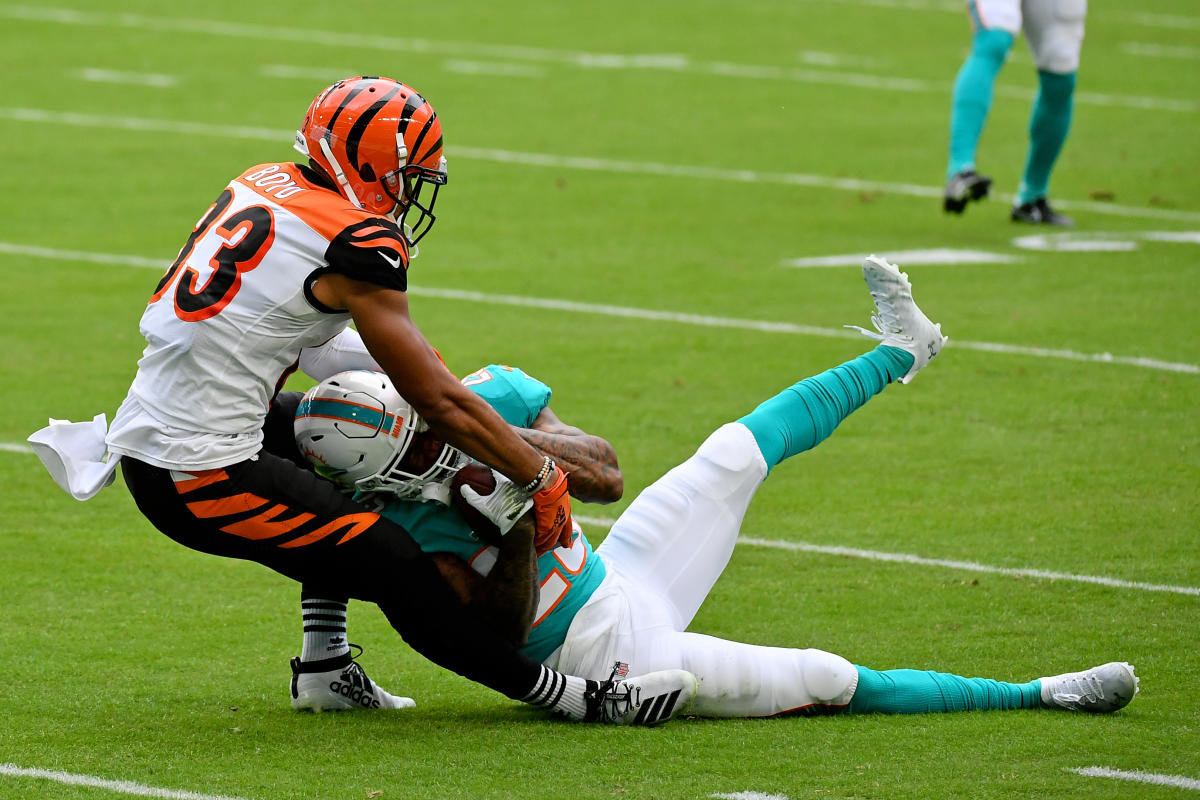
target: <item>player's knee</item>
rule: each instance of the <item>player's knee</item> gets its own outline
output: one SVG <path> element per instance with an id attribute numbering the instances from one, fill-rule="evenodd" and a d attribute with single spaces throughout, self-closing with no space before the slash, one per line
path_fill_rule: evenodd
<path id="1" fill-rule="evenodd" d="M 858 681 L 858 671 L 848 660 L 838 655 L 815 649 L 804 650 L 805 656 L 802 675 L 807 693 L 819 703 L 833 705 L 845 705 L 850 702 Z"/>
<path id="2" fill-rule="evenodd" d="M 1046 38 L 1033 54 L 1036 67 L 1041 72 L 1063 77 L 1070 76 L 1072 88 L 1074 75 L 1079 65 L 1082 42 L 1082 34 L 1077 38 L 1064 31 Z"/>
<path id="3" fill-rule="evenodd" d="M 1003 64 L 1014 41 L 1014 35 L 1007 31 L 996 29 L 981 29 L 975 34 L 972 44 L 972 56 L 982 58 L 999 65 Z"/>
<path id="4" fill-rule="evenodd" d="M 723 470 L 735 473 L 742 473 L 757 468 L 765 474 L 765 462 L 753 434 L 744 424 L 736 423 L 725 424 L 708 437 L 698 450 L 696 456 Z"/>

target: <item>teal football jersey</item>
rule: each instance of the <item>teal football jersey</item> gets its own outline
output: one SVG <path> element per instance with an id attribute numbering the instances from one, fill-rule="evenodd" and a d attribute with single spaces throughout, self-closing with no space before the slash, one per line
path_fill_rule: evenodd
<path id="1" fill-rule="evenodd" d="M 529 639 L 522 652 L 541 662 L 560 646 L 575 615 L 590 597 L 605 576 L 605 568 L 577 524 L 571 546 L 556 548 L 539 556 L 539 602 Z M 497 549 L 482 544 L 472 533 L 457 510 L 434 502 L 393 500 L 383 509 L 382 515 L 407 529 L 423 551 L 451 553 L 461 558 L 482 574 L 487 574 L 496 560 Z M 463 379 L 463 383 L 484 399 L 510 424 L 528 428 L 553 395 L 548 386 L 518 369 L 500 365 L 490 365 Z"/>

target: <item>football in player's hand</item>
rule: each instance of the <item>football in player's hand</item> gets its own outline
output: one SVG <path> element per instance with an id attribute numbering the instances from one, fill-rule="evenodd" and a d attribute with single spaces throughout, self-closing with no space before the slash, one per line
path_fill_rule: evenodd
<path id="1" fill-rule="evenodd" d="M 467 502 L 461 492 L 461 486 L 470 486 L 478 495 L 489 496 L 496 488 L 495 478 L 491 469 L 477 462 L 472 462 L 458 471 L 451 480 L 451 503 L 462 515 L 476 537 L 482 542 L 489 545 L 499 545 L 501 538 L 500 530 L 494 523 Z"/>

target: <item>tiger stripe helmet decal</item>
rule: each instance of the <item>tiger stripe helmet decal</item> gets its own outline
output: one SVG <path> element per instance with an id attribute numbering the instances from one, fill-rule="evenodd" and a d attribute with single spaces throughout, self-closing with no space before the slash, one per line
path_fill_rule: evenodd
<path id="1" fill-rule="evenodd" d="M 433 212 L 439 187 L 448 182 L 441 124 L 432 106 L 414 89 L 387 77 L 355 77 L 342 80 L 326 88 L 313 100 L 296 135 L 295 148 L 336 182 L 339 191 L 353 204 L 372 213 L 390 217 L 400 223 L 411 246 L 416 244 L 431 228 L 436 218 Z M 408 218 L 416 208 L 416 219 Z"/>

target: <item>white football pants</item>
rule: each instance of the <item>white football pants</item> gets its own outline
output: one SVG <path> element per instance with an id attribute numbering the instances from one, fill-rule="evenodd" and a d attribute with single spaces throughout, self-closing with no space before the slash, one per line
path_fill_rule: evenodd
<path id="1" fill-rule="evenodd" d="M 1087 0 L 967 0 L 973 24 L 981 28 L 1003 30 L 1015 36 L 1023 30 L 1038 69 L 1058 74 L 1069 74 L 1078 70 L 1084 32 Z"/>
<path id="2" fill-rule="evenodd" d="M 606 679 L 617 661 L 628 663 L 630 675 L 677 667 L 692 672 L 699 680 L 699 692 L 688 713 L 718 717 L 763 716 L 805 709 L 815 711 L 847 705 L 857 684 L 857 671 L 846 659 L 814 649 L 791 649 L 743 644 L 685 631 L 731 557 L 748 504 L 769 470 L 751 432 L 741 423 L 729 423 L 712 434 L 693 456 L 643 491 L 614 524 L 606 540 L 595 550 L 607 567 L 607 577 L 576 616 L 552 666 L 567 673 L 594 679 Z"/>

